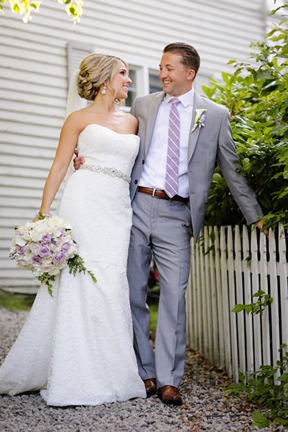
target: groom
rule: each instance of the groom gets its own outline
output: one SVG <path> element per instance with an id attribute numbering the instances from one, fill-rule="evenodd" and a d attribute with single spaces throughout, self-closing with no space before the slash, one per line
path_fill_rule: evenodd
<path id="1" fill-rule="evenodd" d="M 234 162 L 238 160 L 231 132 L 229 113 L 226 108 L 201 97 L 194 91 L 192 84 L 200 65 L 200 57 L 193 47 L 184 43 L 172 43 L 164 48 L 159 74 L 164 91 L 137 98 L 133 107 L 133 113 L 139 121 L 140 150 L 131 176 L 131 196 L 133 211 L 133 221 L 128 262 L 128 277 L 135 338 L 135 349 L 140 375 L 144 381 L 148 397 L 158 391 L 158 396 L 165 403 L 181 405 L 182 401 L 178 388 L 184 373 L 186 338 L 185 294 L 190 270 L 190 237 L 192 233 L 197 241 L 203 220 L 216 160 L 235 199 L 249 224 L 261 219 L 262 212 L 254 193 L 241 173 L 236 172 Z M 155 346 L 155 355 L 149 342 L 150 311 L 146 303 L 148 278 L 152 253 L 158 270 L 160 285 L 160 295 Z M 76 159 L 75 166 L 82 164 L 80 159 Z M 263 228 L 261 220 L 257 226 Z"/>
<path id="2" fill-rule="evenodd" d="M 178 404 L 182 403 L 178 388 L 184 372 L 186 341 L 185 295 L 190 269 L 190 243 L 191 227 L 194 236 L 197 241 L 203 220 L 216 160 L 235 199 L 249 224 L 253 223 L 261 218 L 262 212 L 254 193 L 250 188 L 242 174 L 235 171 L 237 158 L 231 132 L 229 112 L 222 106 L 202 98 L 193 90 L 192 85 L 200 65 L 199 55 L 193 47 L 184 43 L 172 43 L 164 48 L 159 74 L 164 91 L 137 98 L 133 108 L 133 113 L 139 121 L 140 150 L 132 173 L 131 184 L 131 196 L 133 211 L 133 221 L 128 262 L 128 277 L 135 338 L 135 347 L 140 375 L 144 381 L 148 395 L 153 394 L 158 388 L 158 395 L 165 403 Z M 152 251 L 158 271 L 160 284 L 160 295 L 155 346 L 155 355 L 149 343 L 150 312 L 146 305 L 147 283 Z M 258 226 L 262 228 L 262 221 Z"/>

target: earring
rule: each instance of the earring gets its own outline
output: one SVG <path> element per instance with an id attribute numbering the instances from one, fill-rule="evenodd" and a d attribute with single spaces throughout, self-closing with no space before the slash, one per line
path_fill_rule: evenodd
<path id="1" fill-rule="evenodd" d="M 104 87 L 102 91 L 102 94 L 105 95 L 106 93 L 106 85 L 107 87 L 106 82 L 104 82 Z"/>

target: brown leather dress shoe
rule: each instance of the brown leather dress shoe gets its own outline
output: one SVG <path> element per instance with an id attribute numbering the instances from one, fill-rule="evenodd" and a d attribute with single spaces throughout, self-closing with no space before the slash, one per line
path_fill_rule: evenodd
<path id="1" fill-rule="evenodd" d="M 146 389 L 147 397 L 149 397 L 154 394 L 156 394 L 157 388 L 156 383 L 156 379 L 154 378 L 150 378 L 152 379 L 148 379 L 144 380 L 145 387 Z"/>
<path id="2" fill-rule="evenodd" d="M 158 396 L 164 403 L 169 404 L 178 405 L 182 405 L 183 402 L 177 388 L 169 385 L 167 385 L 158 389 Z"/>

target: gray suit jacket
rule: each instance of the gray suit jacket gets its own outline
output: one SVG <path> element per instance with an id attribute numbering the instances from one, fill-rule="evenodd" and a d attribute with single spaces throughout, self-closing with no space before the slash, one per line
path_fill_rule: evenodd
<path id="1" fill-rule="evenodd" d="M 203 98 L 195 92 L 193 115 L 191 120 L 190 131 L 194 125 L 195 109 L 206 109 L 205 127 L 198 128 L 190 134 L 188 153 L 188 167 L 189 195 L 193 232 L 194 237 L 197 241 L 202 226 L 216 160 L 236 201 L 249 224 L 261 219 L 263 215 L 261 208 L 257 202 L 255 194 L 242 174 L 235 171 L 237 167 L 234 162 L 239 159 L 235 152 L 236 148 L 232 138 L 229 112 L 225 107 Z M 138 134 L 140 138 L 140 149 L 132 172 L 131 183 L 131 200 L 133 201 L 151 141 L 158 108 L 165 95 L 162 91 L 145 96 L 136 98 L 133 108 L 133 113 L 137 118 L 139 122 Z M 163 143 L 163 149 L 166 149 L 166 143 Z"/>

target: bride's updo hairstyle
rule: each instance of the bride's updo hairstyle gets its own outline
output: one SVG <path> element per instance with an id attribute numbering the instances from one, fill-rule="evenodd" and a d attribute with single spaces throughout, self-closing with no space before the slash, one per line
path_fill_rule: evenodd
<path id="1" fill-rule="evenodd" d="M 128 70 L 126 62 L 119 58 L 114 56 L 92 53 L 85 57 L 82 61 L 80 65 L 80 71 L 78 75 L 78 92 L 79 96 L 85 99 L 93 102 L 102 84 L 106 81 L 109 81 L 109 83 L 107 82 L 107 86 L 111 86 L 115 91 L 116 96 L 116 91 L 112 84 L 113 79 L 117 72 L 120 64 L 122 62 Z"/>

